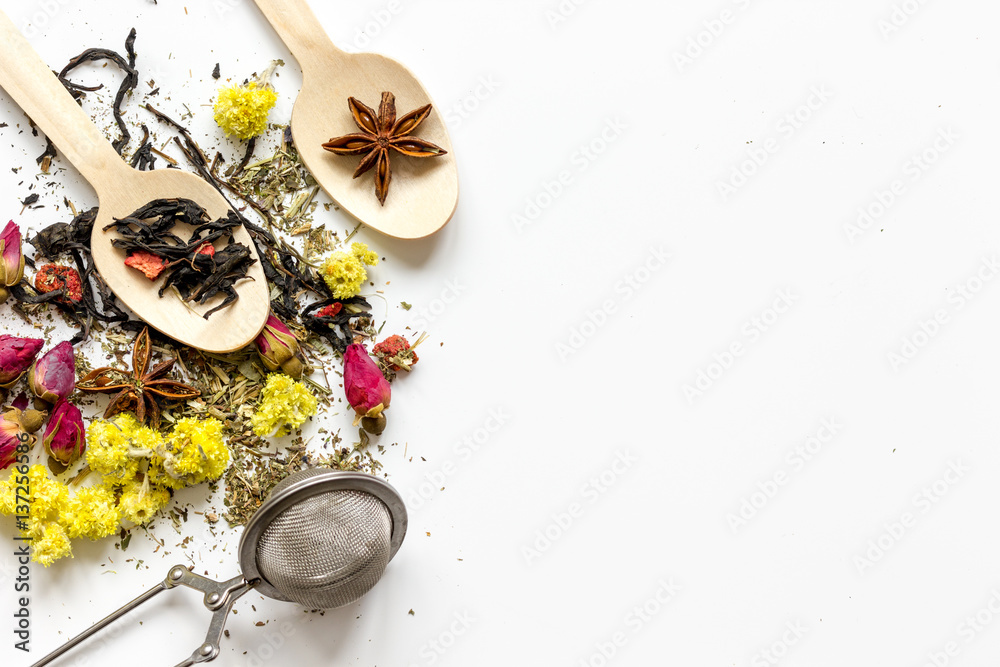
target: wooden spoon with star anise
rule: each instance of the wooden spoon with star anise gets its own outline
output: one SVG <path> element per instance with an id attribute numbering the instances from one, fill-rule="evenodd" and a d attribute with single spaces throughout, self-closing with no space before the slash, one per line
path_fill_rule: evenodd
<path id="1" fill-rule="evenodd" d="M 256 0 L 256 3 L 298 61 L 303 71 L 303 84 L 293 109 L 291 127 L 296 148 L 303 162 L 321 186 L 343 209 L 369 226 L 390 236 L 410 239 L 426 237 L 444 226 L 456 211 L 458 196 L 458 172 L 450 140 L 441 112 L 423 113 L 416 138 L 422 145 L 400 143 L 395 149 L 364 151 L 372 160 L 364 165 L 375 169 L 385 187 L 374 193 L 371 178 L 353 178 L 359 162 L 334 155 L 322 146 L 333 138 L 358 133 L 359 128 L 348 105 L 349 98 L 375 103 L 389 90 L 400 111 L 398 123 L 412 110 L 420 111 L 432 103 L 429 95 L 413 74 L 398 62 L 377 54 L 349 54 L 334 46 L 305 0 Z M 361 131 L 380 129 L 373 124 Z M 384 206 L 379 198 L 386 194 Z M 431 156 L 435 159 L 412 159 Z"/>
<path id="2" fill-rule="evenodd" d="M 175 358 L 168 359 L 149 369 L 152 347 L 147 327 L 134 340 L 131 370 L 106 367 L 95 369 L 83 377 L 76 385 L 77 389 L 86 393 L 100 393 L 115 394 L 104 414 L 105 419 L 126 411 L 133 412 L 140 423 L 148 422 L 154 429 L 159 426 L 161 411 L 160 402 L 178 402 L 198 397 L 201 393 L 197 388 L 164 378 L 176 362 Z"/>

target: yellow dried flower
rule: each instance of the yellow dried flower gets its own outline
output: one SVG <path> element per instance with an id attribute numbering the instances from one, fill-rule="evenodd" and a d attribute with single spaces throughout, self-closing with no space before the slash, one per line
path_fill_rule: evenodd
<path id="1" fill-rule="evenodd" d="M 352 297 L 359 293 L 368 276 L 365 266 L 376 266 L 379 260 L 378 255 L 369 249 L 367 245 L 356 241 L 351 247 L 351 252 L 336 251 L 327 258 L 322 265 L 320 271 L 326 283 L 336 299 L 344 299 Z"/>
<path id="2" fill-rule="evenodd" d="M 138 469 L 138 459 L 131 454 L 132 446 L 131 441 L 133 436 L 141 427 L 132 415 L 123 413 L 110 422 L 101 420 L 92 422 L 87 429 L 88 447 L 86 452 L 87 462 L 91 469 L 106 477 L 116 480 L 126 480 L 134 477 Z"/>
<path id="3" fill-rule="evenodd" d="M 158 486 L 150 485 L 148 476 L 144 481 L 133 480 L 125 488 L 119 501 L 119 508 L 123 518 L 138 525 L 144 524 L 151 520 L 158 511 L 169 502 L 170 494 L 168 490 Z"/>
<path id="4" fill-rule="evenodd" d="M 15 475 L 11 475 L 10 479 L 4 481 L 0 481 L 0 514 L 7 516 L 14 514 L 16 503 L 16 493 L 12 481 Z"/>
<path id="5" fill-rule="evenodd" d="M 67 511 L 62 521 L 70 538 L 82 537 L 92 540 L 98 540 L 116 533 L 120 526 L 121 512 L 116 504 L 114 493 L 105 486 L 96 486 L 80 489 L 70 498 Z"/>
<path id="6" fill-rule="evenodd" d="M 259 86 L 257 82 L 251 82 L 245 85 L 235 85 L 220 89 L 214 108 L 214 118 L 217 123 L 227 134 L 235 136 L 242 140 L 247 140 L 260 134 L 266 130 L 268 114 L 277 102 L 277 96 L 269 86 Z"/>
<path id="7" fill-rule="evenodd" d="M 37 464 L 30 467 L 28 472 L 30 495 L 31 518 L 36 521 L 54 521 L 59 519 L 68 507 L 69 491 L 67 486 L 55 480 L 49 478 L 47 468 L 43 465 Z"/>
<path id="8" fill-rule="evenodd" d="M 370 250 L 366 244 L 361 242 L 353 242 L 351 248 L 351 254 L 361 262 L 366 265 L 371 266 L 378 266 L 379 258 L 376 252 Z"/>
<path id="9" fill-rule="evenodd" d="M 59 522 L 44 522 L 36 520 L 32 521 L 32 527 L 30 534 L 32 538 L 32 556 L 33 560 L 47 567 L 63 557 L 72 557 L 72 551 L 69 537 L 65 528 Z"/>
<path id="10" fill-rule="evenodd" d="M 273 373 L 268 375 L 259 406 L 251 420 L 254 432 L 260 436 L 267 436 L 277 431 L 276 436 L 280 437 L 299 427 L 310 417 L 316 413 L 318 401 L 308 389 L 305 384 L 280 373 Z"/>
<path id="11" fill-rule="evenodd" d="M 178 421 L 167 439 L 156 448 L 149 473 L 152 482 L 176 489 L 218 479 L 222 475 L 229 463 L 229 452 L 223 438 L 223 425 L 219 420 L 211 418 L 202 420 L 191 418 L 186 418 Z"/>

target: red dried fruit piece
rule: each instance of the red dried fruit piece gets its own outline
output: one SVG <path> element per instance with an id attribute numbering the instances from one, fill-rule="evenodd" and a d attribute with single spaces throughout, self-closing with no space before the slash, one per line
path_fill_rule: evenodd
<path id="1" fill-rule="evenodd" d="M 397 335 L 392 335 L 387 338 L 373 347 L 373 354 L 385 363 L 386 361 L 404 353 L 403 359 L 413 359 L 408 365 L 411 366 L 418 362 L 419 358 L 415 352 L 410 351 L 411 345 L 403 336 Z M 403 369 L 397 364 L 393 363 L 390 367 L 392 371 L 399 371 Z"/>
<path id="2" fill-rule="evenodd" d="M 213 258 L 216 252 L 215 246 L 208 242 L 204 242 L 195 252 L 195 254 L 207 255 Z"/>
<path id="3" fill-rule="evenodd" d="M 316 313 L 316 317 L 333 317 L 340 313 L 343 308 L 343 303 L 337 302 L 321 309 Z"/>
<path id="4" fill-rule="evenodd" d="M 79 274 L 74 268 L 53 264 L 45 264 L 36 272 L 34 287 L 39 293 L 48 293 L 61 289 L 65 290 L 64 296 L 56 300 L 66 304 L 82 302 L 82 282 Z"/>
<path id="5" fill-rule="evenodd" d="M 156 280 L 165 269 L 167 264 L 163 258 L 153 253 L 147 251 L 139 250 L 130 254 L 124 261 L 125 265 L 138 270 L 144 274 L 150 280 Z"/>

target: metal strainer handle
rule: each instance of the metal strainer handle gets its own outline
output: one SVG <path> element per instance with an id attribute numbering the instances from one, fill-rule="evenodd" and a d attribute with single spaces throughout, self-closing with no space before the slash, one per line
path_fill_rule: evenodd
<path id="1" fill-rule="evenodd" d="M 193 589 L 204 593 L 204 604 L 213 614 L 205 642 L 194 651 L 190 657 L 180 663 L 175 667 L 189 667 L 194 664 L 213 660 L 218 656 L 225 623 L 235 601 L 255 586 L 257 582 L 246 580 L 242 575 L 224 582 L 218 582 L 190 572 L 183 564 L 172 567 L 165 579 L 157 586 L 143 594 L 92 626 L 37 662 L 31 667 L 43 667 L 117 620 L 165 590 L 181 586 Z"/>

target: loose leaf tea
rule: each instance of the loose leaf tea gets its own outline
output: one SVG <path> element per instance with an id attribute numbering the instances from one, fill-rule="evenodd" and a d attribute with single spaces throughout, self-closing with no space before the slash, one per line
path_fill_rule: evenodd
<path id="1" fill-rule="evenodd" d="M 111 244 L 128 252 L 126 264 L 141 271 L 152 279 L 158 278 L 161 272 L 166 272 L 166 279 L 159 291 L 161 298 L 167 290 L 174 288 L 185 302 L 204 303 L 221 292 L 225 296 L 224 301 L 204 314 L 205 319 L 239 299 L 235 284 L 247 278 L 248 269 L 256 262 L 248 247 L 233 240 L 233 231 L 242 224 L 240 217 L 231 209 L 225 217 L 212 221 L 201 206 L 188 199 L 158 199 L 137 210 L 127 217 L 116 220 L 103 229 L 114 228 L 123 238 L 113 240 Z M 177 222 L 196 227 L 187 241 L 172 232 Z M 228 236 L 228 244 L 221 250 L 214 250 L 214 242 Z"/>

